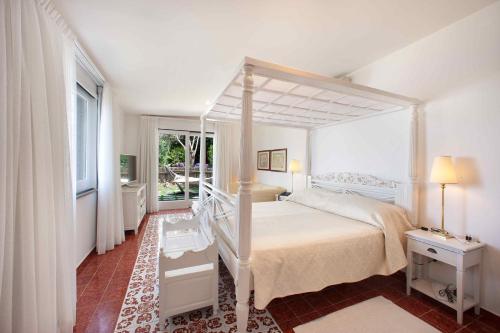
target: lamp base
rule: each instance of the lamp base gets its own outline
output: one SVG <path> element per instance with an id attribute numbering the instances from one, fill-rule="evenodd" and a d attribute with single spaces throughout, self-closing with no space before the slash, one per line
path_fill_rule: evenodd
<path id="1" fill-rule="evenodd" d="M 450 234 L 450 233 L 445 230 L 434 228 L 432 228 L 431 231 L 433 235 L 444 240 L 451 239 L 449 238 L 454 238 L 454 236 Z"/>

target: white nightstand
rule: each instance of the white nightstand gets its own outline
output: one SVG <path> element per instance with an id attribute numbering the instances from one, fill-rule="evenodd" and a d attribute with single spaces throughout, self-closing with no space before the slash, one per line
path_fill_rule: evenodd
<path id="1" fill-rule="evenodd" d="M 414 230 L 406 232 L 408 238 L 407 251 L 408 264 L 407 269 L 407 294 L 410 295 L 411 287 L 435 299 L 457 311 L 457 322 L 462 325 L 463 317 L 463 312 L 475 306 L 475 313 L 479 315 L 481 269 L 480 271 L 483 243 L 476 242 L 463 243 L 458 240 L 453 238 L 445 240 L 433 235 L 430 231 L 418 230 Z M 422 255 L 450 265 L 456 268 L 456 277 L 457 301 L 453 303 L 437 298 L 432 286 L 433 281 L 428 278 L 425 273 L 420 277 L 413 279 L 413 253 Z M 465 272 L 468 268 L 472 268 L 473 280 L 473 296 L 464 295 L 464 278 Z"/>

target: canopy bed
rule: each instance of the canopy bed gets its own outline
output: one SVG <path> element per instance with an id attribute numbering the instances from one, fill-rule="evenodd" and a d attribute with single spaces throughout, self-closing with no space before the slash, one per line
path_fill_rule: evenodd
<path id="1" fill-rule="evenodd" d="M 200 165 L 205 166 L 205 126 L 207 121 L 241 123 L 239 190 L 235 196 L 214 187 L 206 181 L 204 167 L 200 171 L 200 201 L 209 207 L 204 217 L 209 219 L 217 238 L 219 253 L 235 280 L 237 304 L 236 308 L 238 332 L 245 332 L 248 320 L 250 290 L 255 289 L 255 306 L 263 309 L 274 297 L 319 290 L 331 284 L 356 281 L 377 274 L 389 274 L 406 266 L 402 242 L 404 231 L 417 222 L 417 204 L 418 196 L 416 168 L 417 118 L 418 100 L 336 79 L 326 77 L 249 58 L 245 58 L 234 77 L 215 102 L 201 118 L 201 148 Z M 319 127 L 332 125 L 396 111 L 411 112 L 408 179 L 402 182 L 349 173 L 331 173 L 324 175 L 310 175 L 311 167 L 310 155 L 305 167 L 310 189 L 306 192 L 294 194 L 286 201 L 276 202 L 252 203 L 252 181 L 254 170 L 252 142 L 252 123 L 301 128 L 311 131 Z"/>

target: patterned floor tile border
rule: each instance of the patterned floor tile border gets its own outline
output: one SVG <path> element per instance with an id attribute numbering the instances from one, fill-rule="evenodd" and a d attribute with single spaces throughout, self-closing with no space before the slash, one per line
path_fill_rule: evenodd
<path id="1" fill-rule="evenodd" d="M 222 262 L 220 263 L 219 290 L 219 312 L 213 316 L 211 308 L 205 308 L 169 318 L 160 330 L 159 314 L 158 262 L 159 250 L 159 222 L 165 217 L 157 214 L 149 219 L 128 288 L 115 329 L 115 333 L 139 333 L 167 331 L 174 333 L 236 333 L 235 299 L 234 282 L 229 272 Z M 250 300 L 250 311 L 249 322 L 247 331 L 254 333 L 281 333 L 281 331 L 269 312 L 265 310 L 258 310 L 253 307 L 253 294 Z M 186 213 L 178 213 L 179 217 L 186 217 Z"/>

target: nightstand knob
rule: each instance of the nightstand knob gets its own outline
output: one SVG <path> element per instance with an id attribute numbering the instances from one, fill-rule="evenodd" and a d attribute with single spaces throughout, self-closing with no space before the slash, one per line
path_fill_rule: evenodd
<path id="1" fill-rule="evenodd" d="M 438 252 L 436 250 L 432 248 L 428 248 L 427 251 L 432 253 L 435 254 Z"/>

